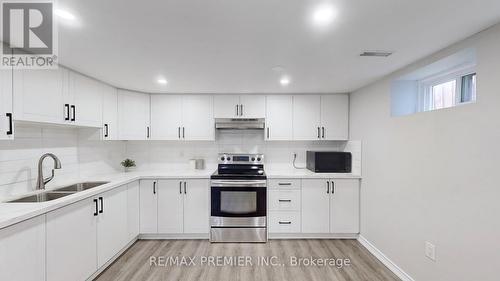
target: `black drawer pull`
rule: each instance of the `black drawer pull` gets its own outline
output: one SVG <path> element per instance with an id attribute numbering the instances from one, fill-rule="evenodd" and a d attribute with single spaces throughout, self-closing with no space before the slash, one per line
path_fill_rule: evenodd
<path id="1" fill-rule="evenodd" d="M 279 202 L 291 202 L 291 200 L 289 199 L 279 199 Z"/>
<path id="2" fill-rule="evenodd" d="M 290 225 L 291 223 L 291 221 L 279 221 L 279 224 L 285 224 Z"/>
<path id="3" fill-rule="evenodd" d="M 278 185 L 283 186 L 290 186 L 293 184 L 291 183 L 284 183 L 280 182 L 279 184 L 278 182 Z"/>

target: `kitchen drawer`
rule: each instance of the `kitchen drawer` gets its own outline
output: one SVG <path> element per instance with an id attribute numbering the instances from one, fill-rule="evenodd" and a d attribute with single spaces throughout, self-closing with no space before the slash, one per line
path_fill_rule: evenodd
<path id="1" fill-rule="evenodd" d="M 274 211 L 269 211 L 269 233 L 301 233 L 301 216 L 299 211 L 290 212 Z"/>
<path id="2" fill-rule="evenodd" d="M 268 195 L 269 193 L 269 210 L 280 211 L 300 211 L 301 194 L 301 190 L 269 190 Z"/>
<path id="3" fill-rule="evenodd" d="M 299 179 L 269 179 L 268 182 L 268 188 L 273 189 L 300 189 L 301 185 L 301 180 Z"/>

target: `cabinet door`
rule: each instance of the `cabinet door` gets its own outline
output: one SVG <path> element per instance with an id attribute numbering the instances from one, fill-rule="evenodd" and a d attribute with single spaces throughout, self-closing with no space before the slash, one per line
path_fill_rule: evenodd
<path id="1" fill-rule="evenodd" d="M 213 96 L 209 95 L 191 95 L 183 97 L 182 111 L 183 129 L 182 135 L 184 140 L 215 140 L 215 133 L 214 131 L 215 127 L 213 115 Z"/>
<path id="2" fill-rule="evenodd" d="M 73 99 L 74 110 L 72 113 L 72 119 L 75 119 L 74 123 L 81 126 L 96 127 L 100 128 L 102 124 L 102 105 L 103 93 L 106 85 L 98 81 L 69 70 L 70 84 L 70 95 Z"/>
<path id="3" fill-rule="evenodd" d="M 128 224 L 127 222 L 128 228 L 128 238 L 127 243 L 129 242 L 138 236 L 140 232 L 140 207 L 139 196 L 140 198 L 139 191 L 139 181 L 135 181 L 135 182 L 128 184 L 127 201 L 127 214 Z"/>
<path id="4" fill-rule="evenodd" d="M 165 234 L 174 234 L 183 233 L 183 196 L 184 188 L 183 181 L 179 180 L 159 180 L 158 185 L 158 233 Z"/>
<path id="5" fill-rule="evenodd" d="M 318 179 L 302 179 L 302 233 L 329 233 L 329 220 L 330 212 L 329 208 L 330 200 L 330 195 L 327 191 L 327 186 L 328 180 Z"/>
<path id="6" fill-rule="evenodd" d="M 320 96 L 314 95 L 297 95 L 293 97 L 293 136 L 294 140 L 319 140 L 320 134 L 320 116 L 321 101 Z"/>
<path id="7" fill-rule="evenodd" d="M 118 104 L 117 89 L 110 86 L 103 86 L 103 106 L 102 113 L 103 119 L 102 130 L 103 140 L 118 140 Z"/>
<path id="8" fill-rule="evenodd" d="M 331 195 L 330 212 L 330 233 L 359 233 L 359 180 L 343 179 L 332 180 L 333 186 Z"/>
<path id="9" fill-rule="evenodd" d="M 60 124 L 69 123 L 64 117 L 68 117 L 66 109 L 64 105 L 65 101 L 65 96 L 68 91 L 68 71 L 62 67 L 56 70 L 18 70 L 14 72 L 14 115 L 16 120 L 51 123 Z"/>
<path id="10" fill-rule="evenodd" d="M 141 180 L 140 183 L 140 233 L 145 234 L 154 234 L 158 232 L 157 226 L 158 196 L 158 184 L 156 180 Z"/>
<path id="11" fill-rule="evenodd" d="M 244 95 L 240 96 L 240 106 L 241 113 L 240 111 L 240 116 L 244 118 L 265 118 L 266 114 L 266 97 L 262 95 Z"/>
<path id="12" fill-rule="evenodd" d="M 182 96 L 172 95 L 151 95 L 151 139 L 158 140 L 177 140 L 181 139 L 182 119 Z"/>
<path id="13" fill-rule="evenodd" d="M 46 215 L 46 271 L 47 281 L 85 280 L 97 270 L 97 243 L 96 239 L 97 223 L 97 218 L 94 214 L 95 210 L 95 205 L 92 198 L 89 198 L 51 212 Z"/>
<path id="14" fill-rule="evenodd" d="M 0 140 L 14 139 L 12 114 L 13 113 L 12 90 L 12 70 L 5 70 L 1 69 L 0 72 Z M 10 114 L 10 116 L 7 115 Z"/>
<path id="15" fill-rule="evenodd" d="M 214 95 L 214 118 L 234 118 L 239 117 L 239 108 L 236 107 L 240 104 L 240 97 L 237 95 Z"/>
<path id="16" fill-rule="evenodd" d="M 23 281 L 36 281 L 45 280 L 45 216 L 42 215 L 0 230 L 0 280 Z"/>
<path id="17" fill-rule="evenodd" d="M 128 241 L 127 208 L 127 187 L 125 184 L 124 186 L 117 188 L 99 195 L 98 194 L 99 204 L 99 211 L 97 227 L 97 252 L 98 268 L 102 267 L 107 262 L 125 246 Z"/>
<path id="18" fill-rule="evenodd" d="M 321 96 L 321 117 L 322 135 L 322 139 L 329 140 L 348 140 L 349 106 L 349 100 L 348 95 L 342 94 L 336 95 L 325 95 Z"/>
<path id="19" fill-rule="evenodd" d="M 147 140 L 150 116 L 150 99 L 148 94 L 141 93 L 124 90 L 118 90 L 118 110 L 119 140 Z"/>
<path id="20" fill-rule="evenodd" d="M 184 195 L 184 233 L 208 233 L 209 229 L 209 189 L 210 191 L 209 181 L 201 179 L 186 180 L 186 189 Z"/>
<path id="21" fill-rule="evenodd" d="M 293 115 L 293 107 L 292 96 L 280 95 L 276 95 L 272 96 L 266 96 L 266 140 L 293 140 L 293 129 L 292 125 Z"/>

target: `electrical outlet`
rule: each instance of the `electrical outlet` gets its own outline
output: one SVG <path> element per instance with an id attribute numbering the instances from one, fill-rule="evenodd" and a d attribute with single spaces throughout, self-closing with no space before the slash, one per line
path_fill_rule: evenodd
<path id="1" fill-rule="evenodd" d="M 436 261 L 436 252 L 435 254 L 436 249 L 435 245 L 429 242 L 426 242 L 425 245 L 425 256 L 433 261 Z"/>

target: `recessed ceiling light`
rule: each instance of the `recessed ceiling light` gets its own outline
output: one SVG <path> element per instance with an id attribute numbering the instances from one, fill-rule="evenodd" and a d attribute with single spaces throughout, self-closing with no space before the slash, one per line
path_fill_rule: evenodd
<path id="1" fill-rule="evenodd" d="M 290 82 L 291 82 L 289 77 L 283 76 L 282 78 L 281 76 L 280 83 L 282 86 L 286 86 L 290 84 Z"/>
<path id="2" fill-rule="evenodd" d="M 366 51 L 362 53 L 361 52 L 360 56 L 365 57 L 387 57 L 393 54 L 393 52 L 387 51 Z"/>
<path id="3" fill-rule="evenodd" d="M 312 15 L 312 23 L 318 27 L 325 27 L 330 25 L 333 21 L 337 14 L 337 12 L 335 8 L 332 4 L 328 3 L 323 3 L 314 8 Z"/>
<path id="4" fill-rule="evenodd" d="M 169 82 L 165 79 L 163 78 L 161 78 L 157 80 L 157 83 L 164 85 L 165 85 Z"/>
<path id="5" fill-rule="evenodd" d="M 71 21 L 76 19 L 76 17 L 71 13 L 67 11 L 59 9 L 55 9 L 54 12 L 55 15 L 63 19 L 67 20 L 71 20 Z"/>

